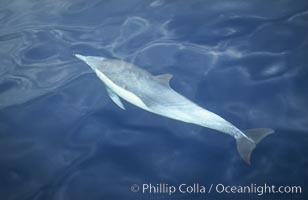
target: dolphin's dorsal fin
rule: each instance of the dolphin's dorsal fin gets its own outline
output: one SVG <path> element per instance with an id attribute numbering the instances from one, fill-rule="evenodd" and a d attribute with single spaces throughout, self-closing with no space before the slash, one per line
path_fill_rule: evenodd
<path id="1" fill-rule="evenodd" d="M 157 81 L 161 82 L 161 83 L 170 87 L 170 84 L 169 83 L 171 79 L 173 76 L 172 74 L 161 74 L 163 75 L 158 75 L 154 77 Z"/>
<path id="2" fill-rule="evenodd" d="M 121 109 L 125 110 L 125 108 L 118 95 L 112 90 L 108 87 L 106 87 L 107 89 L 107 93 L 108 91 L 109 96 L 115 104 L 119 106 Z"/>

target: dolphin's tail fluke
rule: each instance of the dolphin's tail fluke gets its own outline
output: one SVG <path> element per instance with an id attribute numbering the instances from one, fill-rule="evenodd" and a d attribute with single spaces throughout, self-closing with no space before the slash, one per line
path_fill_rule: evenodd
<path id="1" fill-rule="evenodd" d="M 259 128 L 255 129 L 250 129 L 242 132 L 249 138 L 244 137 L 240 137 L 236 139 L 237 144 L 237 148 L 240 155 L 243 160 L 248 164 L 250 164 L 250 160 L 251 154 L 255 148 L 256 146 L 262 139 L 271 134 L 274 133 L 274 130 L 267 128 Z"/>

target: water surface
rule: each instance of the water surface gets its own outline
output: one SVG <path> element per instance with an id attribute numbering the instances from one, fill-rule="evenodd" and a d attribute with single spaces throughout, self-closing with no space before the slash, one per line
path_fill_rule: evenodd
<path id="1" fill-rule="evenodd" d="M 1 0 L 0 8 L 0 199 L 13 200 L 49 200 L 156 199 L 307 199 L 308 163 L 308 92 L 308 53 L 308 2 L 303 0 L 293 1 L 289 0 L 277 1 L 253 0 L 249 1 L 179 0 L 170 1 L 164 0 L 95 0 L 91 1 L 77 0 L 45 0 L 39 1 Z M 222 116 L 243 130 L 256 127 L 269 127 L 276 130 L 276 134 L 265 139 L 252 155 L 252 165 L 248 166 L 240 158 L 236 150 L 235 141 L 229 136 L 207 129 L 161 117 L 144 111 L 126 103 L 126 111 L 121 110 L 110 99 L 103 85 L 87 66 L 74 57 L 74 53 L 122 59 L 134 63 L 156 75 L 170 73 L 174 75 L 170 85 L 175 90 L 202 106 Z M 303 194 L 268 194 L 261 196 L 254 194 L 175 194 L 171 196 L 164 194 L 143 194 L 130 192 L 131 185 L 144 183 L 190 184 L 195 183 L 205 184 L 246 185 L 254 184 L 297 185 L 303 187 Z"/>

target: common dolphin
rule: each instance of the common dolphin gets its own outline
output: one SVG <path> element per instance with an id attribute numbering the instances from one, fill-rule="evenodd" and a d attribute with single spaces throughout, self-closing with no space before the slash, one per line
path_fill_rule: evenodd
<path id="1" fill-rule="evenodd" d="M 265 128 L 250 129 L 243 132 L 229 122 L 214 113 L 207 110 L 201 107 L 195 103 L 189 100 L 175 91 L 170 87 L 169 82 L 172 77 L 172 74 L 166 74 L 155 76 L 133 64 L 122 60 L 91 56 L 84 56 L 76 53 L 75 56 L 90 66 L 105 85 L 108 93 L 113 102 L 124 110 L 125 108 L 119 97 L 124 99 L 132 104 L 145 110 L 153 113 L 173 119 L 201 126 L 219 131 L 232 136 L 235 138 L 237 145 L 237 149 L 242 159 L 248 164 L 250 164 L 251 153 L 259 142 L 268 135 L 274 133 L 273 129 Z"/>

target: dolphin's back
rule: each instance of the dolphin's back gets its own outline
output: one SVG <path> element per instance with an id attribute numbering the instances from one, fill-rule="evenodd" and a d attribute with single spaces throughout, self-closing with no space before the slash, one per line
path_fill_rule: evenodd
<path id="1" fill-rule="evenodd" d="M 115 62 L 114 60 L 111 65 L 117 65 L 116 69 L 105 71 L 104 73 L 113 83 L 126 90 L 133 93 L 141 99 L 147 106 L 151 107 L 157 104 L 166 103 L 171 105 L 180 99 L 184 100 L 184 98 L 173 90 L 167 85 L 158 81 L 153 75 L 146 71 L 132 64 L 121 61 Z"/>
<path id="2" fill-rule="evenodd" d="M 154 76 L 150 73 L 131 63 L 128 63 L 124 61 L 108 59 L 104 61 L 104 65 L 108 67 L 99 69 L 112 83 L 128 92 L 122 96 L 119 94 L 122 98 L 131 100 L 130 102 L 144 109 L 154 113 L 174 119 L 208 127 L 212 127 L 223 132 L 230 134 L 230 128 L 236 128 L 234 126 L 219 116 L 201 107 L 178 93 L 171 88 L 168 80 L 161 79 L 160 76 Z M 234 129 L 231 135 L 238 134 L 239 130 L 238 129 Z"/>
<path id="3" fill-rule="evenodd" d="M 168 81 L 164 82 L 155 76 L 148 72 L 140 68 L 133 64 L 122 61 L 116 60 L 111 60 L 109 66 L 110 68 L 103 73 L 113 82 L 113 83 L 137 96 L 147 107 L 149 111 L 165 116 L 176 119 L 192 123 L 196 121 L 194 114 L 199 115 L 201 109 L 204 117 L 211 112 L 203 109 L 194 103 L 183 96 L 179 94 L 171 88 Z M 220 119 L 222 118 L 216 116 Z"/>

